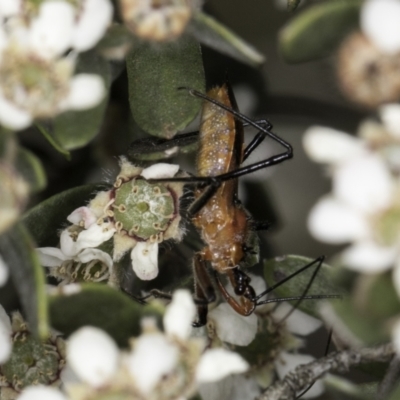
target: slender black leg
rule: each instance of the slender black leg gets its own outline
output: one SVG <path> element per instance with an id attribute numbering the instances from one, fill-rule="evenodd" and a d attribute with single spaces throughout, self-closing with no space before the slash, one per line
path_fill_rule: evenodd
<path id="1" fill-rule="evenodd" d="M 266 136 L 265 132 L 263 131 L 259 131 L 255 137 L 253 139 L 246 147 L 244 151 L 243 160 L 241 161 L 245 161 L 256 148 L 262 143 Z M 272 129 L 272 124 L 268 121 L 266 119 L 262 119 L 264 120 L 255 121 L 258 125 L 263 126 L 264 126 L 266 130 L 268 130 Z M 247 126 L 250 124 L 244 123 L 243 126 Z"/>
<path id="2" fill-rule="evenodd" d="M 192 218 L 198 212 L 202 209 L 211 197 L 215 194 L 217 190 L 220 186 L 220 183 L 216 182 L 208 186 L 198 198 L 192 203 L 187 212 L 189 218 Z"/>

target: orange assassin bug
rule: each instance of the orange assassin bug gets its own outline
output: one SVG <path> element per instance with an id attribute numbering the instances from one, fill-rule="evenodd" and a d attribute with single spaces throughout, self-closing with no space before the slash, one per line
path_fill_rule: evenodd
<path id="1" fill-rule="evenodd" d="M 198 321 L 193 324 L 200 327 L 207 322 L 208 304 L 216 300 L 215 288 L 207 268 L 207 262 L 211 265 L 217 287 L 224 298 L 237 313 L 247 316 L 254 312 L 255 308 L 259 305 L 271 302 L 335 297 L 337 296 L 305 296 L 324 258 L 320 257 L 279 282 L 262 293 L 257 295 L 250 283 L 251 279 L 241 268 L 239 264 L 243 261 L 248 250 L 246 244 L 250 235 L 257 230 L 267 229 L 269 223 L 253 221 L 238 199 L 238 177 L 281 163 L 293 157 L 293 150 L 290 144 L 272 132 L 272 125 L 268 120 L 253 121 L 239 113 L 236 101 L 231 86 L 227 83 L 211 90 L 206 94 L 188 88 L 190 94 L 205 99 L 202 111 L 200 132 L 181 134 L 170 140 L 158 139 L 146 139 L 141 141 L 142 145 L 150 146 L 152 150 L 173 147 L 182 143 L 189 143 L 198 137 L 199 145 L 197 160 L 197 176 L 149 180 L 149 182 L 173 181 L 196 184 L 194 201 L 187 210 L 187 214 L 200 233 L 205 244 L 204 248 L 194 255 L 195 296 L 198 309 Z M 288 280 L 313 265 L 318 265 L 302 296 L 280 299 L 260 299 Z M 285 148 L 284 152 L 246 166 L 241 166 L 254 150 L 267 136 Z M 244 126 L 254 126 L 259 131 L 248 145 L 244 146 Z M 227 276 L 239 300 L 230 295 L 220 279 L 220 275 Z M 157 297 L 171 298 L 168 294 L 155 289 L 150 293 Z"/>

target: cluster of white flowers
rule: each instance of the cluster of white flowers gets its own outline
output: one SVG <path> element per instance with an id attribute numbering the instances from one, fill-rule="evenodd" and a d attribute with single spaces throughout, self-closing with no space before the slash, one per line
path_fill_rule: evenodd
<path id="1" fill-rule="evenodd" d="M 392 269 L 392 282 L 400 297 L 400 183 L 398 175 L 400 170 L 400 104 L 387 104 L 379 109 L 381 122 L 368 120 L 361 124 L 358 132 L 359 138 L 329 128 L 311 127 L 304 136 L 304 146 L 308 154 L 314 161 L 328 164 L 332 180 L 332 193 L 321 198 L 311 211 L 308 221 L 308 227 L 313 236 L 322 241 L 334 244 L 351 244 L 341 254 L 340 261 L 346 267 L 363 274 L 378 274 Z M 392 330 L 400 352 L 400 321 Z"/>
<path id="2" fill-rule="evenodd" d="M 74 74 L 78 53 L 91 49 L 102 37 L 111 21 L 113 10 L 110 0 L 80 0 L 73 2 L 66 0 L 45 0 L 41 1 L 25 0 L 0 0 L 0 123 L 9 129 L 18 130 L 28 127 L 34 119 L 51 118 L 66 110 L 79 110 L 93 107 L 101 101 L 105 94 L 105 87 L 102 78 L 94 74 Z"/>
<path id="3" fill-rule="evenodd" d="M 104 280 L 108 278 L 110 282 L 116 283 L 112 268 L 114 262 L 118 262 L 127 251 L 131 250 L 132 267 L 138 277 L 144 280 L 154 279 L 158 274 L 158 244 L 165 240 L 172 239 L 180 240 L 183 232 L 179 227 L 180 218 L 179 211 L 179 200 L 182 195 L 182 185 L 173 183 L 165 185 L 149 184 L 146 179 L 166 178 L 175 176 L 179 169 L 178 165 L 159 163 L 145 169 L 134 166 L 124 159 L 121 159 L 121 170 L 115 181 L 113 189 L 109 191 L 99 192 L 89 205 L 77 209 L 66 218 L 73 224 L 61 233 L 60 242 L 60 248 L 47 247 L 37 249 L 43 266 L 56 268 L 51 274 L 64 280 L 63 284 L 72 282 L 71 276 L 67 276 L 75 264 L 75 275 L 81 264 L 87 264 L 84 274 L 94 281 Z M 96 248 L 113 237 L 113 244 L 112 258 L 107 252 Z M 103 265 L 101 272 L 96 271 L 97 276 L 93 278 L 90 269 L 98 262 Z"/>
<path id="4" fill-rule="evenodd" d="M 243 373 L 248 369 L 248 365 L 238 354 L 221 348 L 205 349 L 206 341 L 202 338 L 191 338 L 191 325 L 196 313 L 196 308 L 189 292 L 183 290 L 175 291 L 171 304 L 167 307 L 163 320 L 165 334 L 159 330 L 154 319 L 149 317 L 142 321 L 143 333 L 132 341 L 131 351 L 120 351 L 113 340 L 102 330 L 92 327 L 81 328 L 70 337 L 67 346 L 67 369 L 64 375 L 65 394 L 56 389 L 42 386 L 26 388 L 17 400 L 58 400 L 65 399 L 78 400 L 100 396 L 113 398 L 113 396 L 123 399 L 182 399 L 191 397 L 196 391 L 199 384 L 218 381 L 231 374 Z"/>

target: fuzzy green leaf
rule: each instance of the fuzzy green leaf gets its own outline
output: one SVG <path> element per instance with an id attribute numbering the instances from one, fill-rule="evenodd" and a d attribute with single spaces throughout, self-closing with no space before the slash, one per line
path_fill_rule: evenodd
<path id="1" fill-rule="evenodd" d="M 120 346 L 127 346 L 129 337 L 140 335 L 140 321 L 143 316 L 150 315 L 160 318 L 163 312 L 162 307 L 158 307 L 154 305 L 148 305 L 144 306 L 133 300 L 121 292 L 106 285 L 92 283 L 80 284 L 80 289 L 78 292 L 64 295 L 62 293 L 56 294 L 50 297 L 50 311 L 51 323 L 53 327 L 68 336 L 77 329 L 85 325 L 89 325 L 101 328 L 111 335 Z"/>
<path id="2" fill-rule="evenodd" d="M 309 61 L 329 55 L 348 34 L 349 32 L 357 27 L 360 7 L 363 2 L 360 0 L 349 0 L 344 2 L 340 1 L 333 1 L 317 4 L 309 8 L 291 21 L 280 33 L 279 42 L 281 51 L 286 61 L 291 63 L 295 63 Z"/>
<path id="3" fill-rule="evenodd" d="M 68 111 L 60 115 L 53 120 L 48 128 L 55 142 L 59 144 L 63 149 L 68 150 L 76 149 L 84 146 L 92 140 L 98 133 L 102 124 L 104 114 L 108 100 L 107 95 L 98 106 L 87 110 L 79 111 Z M 90 73 L 99 75 L 103 78 L 107 91 L 109 87 L 111 79 L 110 67 L 107 61 L 93 51 L 89 51 L 80 55 L 76 73 Z"/>
<path id="4" fill-rule="evenodd" d="M 66 219 L 68 215 L 78 207 L 86 205 L 88 201 L 92 199 L 97 191 L 109 190 L 109 186 L 102 184 L 91 184 L 74 188 L 55 195 L 34 207 L 24 215 L 23 222 L 33 236 L 39 247 L 48 246 L 57 246 L 58 240 L 57 231 L 64 227 L 68 223 Z"/>
<path id="5" fill-rule="evenodd" d="M 17 291 L 32 333 L 42 338 L 47 337 L 49 333 L 48 320 L 47 298 L 45 292 L 45 279 L 44 270 L 39 261 L 35 249 L 35 245 L 28 232 L 22 224 L 17 224 L 6 232 L 0 236 L 0 252 L 8 267 L 15 287 Z"/>
<path id="6" fill-rule="evenodd" d="M 16 167 L 19 172 L 29 185 L 32 192 L 37 192 L 45 188 L 47 183 L 47 179 L 42 165 L 38 157 L 28 150 L 23 148 L 19 148 L 16 159 Z"/>
<path id="7" fill-rule="evenodd" d="M 265 57 L 242 39 L 226 27 L 211 17 L 201 12 L 197 12 L 190 22 L 187 29 L 188 33 L 195 37 L 200 42 L 203 44 L 240 61 L 255 67 L 262 65 L 265 61 Z"/>
<path id="8" fill-rule="evenodd" d="M 313 259 L 295 255 L 289 255 L 282 257 L 278 257 L 264 261 L 264 276 L 270 288 L 272 286 L 286 278 L 308 264 L 314 261 Z M 313 265 L 278 287 L 274 290 L 276 297 L 283 298 L 297 296 L 301 296 L 309 283 L 318 264 Z M 324 263 L 321 267 L 306 295 L 341 295 L 342 290 L 335 285 L 332 278 L 332 268 L 328 265 Z M 299 309 L 313 316 L 319 317 L 318 308 L 321 300 L 302 300 L 298 306 Z M 291 304 L 298 304 L 296 301 Z"/>
<path id="9" fill-rule="evenodd" d="M 157 45 L 145 42 L 134 48 L 127 58 L 127 69 L 129 84 L 129 98 L 132 115 L 138 125 L 147 132 L 153 135 L 166 138 L 171 138 L 180 130 L 184 128 L 192 121 L 199 111 L 201 104 L 200 100 L 190 95 L 187 90 L 178 90 L 182 87 L 187 87 L 204 92 L 205 80 L 200 47 L 197 41 L 185 36 L 174 42 Z"/>

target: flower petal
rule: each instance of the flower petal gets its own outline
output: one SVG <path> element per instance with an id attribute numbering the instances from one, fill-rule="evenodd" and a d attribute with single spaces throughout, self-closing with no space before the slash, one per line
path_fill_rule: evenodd
<path id="1" fill-rule="evenodd" d="M 350 158 L 363 153 L 366 151 L 362 141 L 361 140 L 346 133 L 331 128 L 318 126 L 314 126 L 307 129 L 303 137 L 303 146 L 307 154 L 313 161 L 323 163 L 339 163 Z"/>
<path id="2" fill-rule="evenodd" d="M 20 13 L 22 10 L 22 0 L 0 0 L 0 16 L 4 18 L 5 17 L 9 17 L 16 14 Z"/>
<path id="3" fill-rule="evenodd" d="M 80 250 L 77 245 L 77 244 L 72 238 L 68 229 L 68 228 L 64 230 L 63 230 L 60 236 L 60 245 L 61 251 L 67 258 L 71 258 L 75 256 Z"/>
<path id="4" fill-rule="evenodd" d="M 60 0 L 54 0 L 52 1 L 46 1 L 41 3 L 37 17 L 31 23 L 29 38 L 31 46 L 37 53 L 46 58 L 50 58 L 56 55 L 60 55 L 66 51 L 71 45 L 73 31 L 74 27 L 75 9 L 69 2 Z"/>
<path id="5" fill-rule="evenodd" d="M 37 248 L 36 251 L 40 261 L 41 265 L 45 267 L 56 267 L 61 265 L 63 261 L 67 260 L 68 258 L 59 248 L 47 247 L 43 248 Z"/>
<path id="6" fill-rule="evenodd" d="M 322 322 L 316 318 L 310 315 L 305 313 L 298 309 L 293 310 L 293 307 L 288 303 L 279 303 L 279 306 L 273 311 L 273 315 L 279 322 L 288 315 L 289 311 L 291 314 L 285 321 L 287 329 L 292 333 L 304 336 L 308 335 L 312 333 L 322 326 Z"/>
<path id="7" fill-rule="evenodd" d="M 18 397 L 17 400 L 67 400 L 65 396 L 57 389 L 52 387 L 48 387 L 40 385 L 36 386 L 30 386 L 24 389 Z"/>
<path id="8" fill-rule="evenodd" d="M 400 51 L 400 26 L 399 22 L 400 18 L 400 2 L 396 0 L 370 0 L 365 2 L 361 10 L 360 21 L 362 30 L 367 37 L 378 47 L 384 52 L 394 54 Z"/>
<path id="9" fill-rule="evenodd" d="M 92 108 L 98 105 L 104 97 L 106 92 L 103 79 L 99 75 L 93 74 L 86 74 L 82 73 L 74 76 L 70 82 L 70 92 L 63 105 L 64 109 L 81 110 Z"/>
<path id="10" fill-rule="evenodd" d="M 17 107 L 12 103 L 6 99 L 0 93 L 0 121 L 1 125 L 13 130 L 20 130 L 26 128 L 30 125 L 32 121 L 32 117 L 25 111 Z"/>
<path id="11" fill-rule="evenodd" d="M 143 170 L 140 175 L 147 179 L 167 178 L 172 177 L 177 173 L 179 169 L 179 165 L 164 163 L 158 163 L 144 169 Z"/>
<path id="12" fill-rule="evenodd" d="M 98 220 L 97 219 L 95 215 L 91 209 L 87 207 L 79 207 L 70 214 L 67 218 L 67 220 L 73 224 L 78 225 L 82 222 L 84 223 L 84 228 L 87 229 L 94 223 Z"/>
<path id="13" fill-rule="evenodd" d="M 151 280 L 155 278 L 158 274 L 158 243 L 138 242 L 131 252 L 132 267 L 138 278 L 142 280 Z"/>
<path id="14" fill-rule="evenodd" d="M 395 138 L 400 139 L 400 105 L 393 103 L 394 104 L 389 104 L 381 106 L 379 110 L 381 118 L 386 128 L 393 136 Z"/>
<path id="15" fill-rule="evenodd" d="M 109 0 L 85 0 L 81 2 L 79 19 L 74 29 L 73 38 L 72 40 L 74 49 L 80 52 L 88 50 L 94 46 L 103 36 L 107 29 L 107 28 L 111 21 L 113 12 L 112 6 Z"/>
<path id="16" fill-rule="evenodd" d="M 275 362 L 276 371 L 280 379 L 282 379 L 290 372 L 294 370 L 297 366 L 309 363 L 316 359 L 308 355 L 295 354 L 291 354 L 286 352 L 282 352 L 279 357 L 280 359 Z M 318 379 L 314 384 L 310 390 L 301 397 L 310 398 L 318 396 L 324 392 L 324 386 L 322 381 Z"/>
<path id="17" fill-rule="evenodd" d="M 77 259 L 81 262 L 83 263 L 87 263 L 94 260 L 98 260 L 104 263 L 110 269 L 112 268 L 113 264 L 113 262 L 111 256 L 107 253 L 99 249 L 90 248 L 86 248 L 77 255 Z"/>
<path id="18" fill-rule="evenodd" d="M 335 169 L 333 183 L 333 193 L 338 199 L 362 212 L 371 213 L 379 211 L 389 206 L 392 201 L 394 185 L 390 172 L 381 157 L 375 154 L 370 154 L 353 159 L 339 166 Z"/>
<path id="19" fill-rule="evenodd" d="M 8 266 L 2 256 L 0 254 L 0 286 L 2 286 L 7 282 L 9 275 L 9 271 Z"/>
<path id="20" fill-rule="evenodd" d="M 163 318 L 164 331 L 171 336 L 175 336 L 183 340 L 189 337 L 192 330 L 192 323 L 196 315 L 196 307 L 189 291 L 181 289 L 174 291 L 171 302 L 168 306 Z"/>
<path id="21" fill-rule="evenodd" d="M 164 335 L 157 333 L 152 334 L 145 334 L 139 337 L 135 342 L 133 351 L 127 356 L 126 363 L 129 371 L 134 379 L 134 383 L 143 394 L 148 394 L 157 384 L 163 376 L 170 373 L 175 367 L 179 357 L 178 349 L 170 343 Z"/>
<path id="22" fill-rule="evenodd" d="M 396 247 L 382 247 L 371 240 L 367 240 L 356 243 L 344 251 L 342 253 L 342 260 L 344 264 L 347 267 L 359 272 L 375 274 L 376 273 L 382 272 L 390 268 L 394 264 L 397 253 Z"/>
<path id="23" fill-rule="evenodd" d="M 341 244 L 367 236 L 370 232 L 370 228 L 367 220 L 363 214 L 357 210 L 351 208 L 332 197 L 326 196 L 319 200 L 316 205 L 312 209 L 308 218 L 308 229 L 314 237 L 321 241 L 334 244 Z"/>
<path id="24" fill-rule="evenodd" d="M 12 329 L 10 319 L 2 306 L 0 304 L 0 364 L 4 363 L 8 359 L 11 354 L 12 348 Z"/>
<path id="25" fill-rule="evenodd" d="M 110 336 L 100 329 L 88 326 L 80 329 L 70 336 L 67 347 L 67 361 L 79 378 L 94 387 L 98 387 L 107 383 L 113 376 L 117 370 L 119 362 L 119 351 L 115 343 Z"/>
<path id="26" fill-rule="evenodd" d="M 206 351 L 201 358 L 197 366 L 196 375 L 197 382 L 213 382 L 222 379 L 231 374 L 242 373 L 247 371 L 249 367 L 248 363 L 238 354 L 222 348 L 214 348 Z"/>
<path id="27" fill-rule="evenodd" d="M 258 326 L 258 320 L 256 315 L 252 314 L 246 317 L 238 314 L 226 303 L 222 303 L 210 312 L 209 313 L 209 319 L 213 320 L 216 330 L 217 335 L 222 341 L 241 346 L 247 346 L 253 341 L 256 335 Z"/>
<path id="28" fill-rule="evenodd" d="M 91 248 L 96 247 L 108 240 L 113 236 L 116 231 L 116 229 L 110 224 L 105 223 L 100 225 L 96 224 L 91 225 L 89 228 L 80 232 L 76 241 L 77 248 L 80 250 L 87 248 Z"/>

